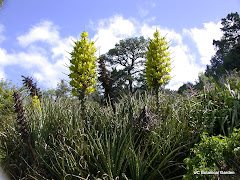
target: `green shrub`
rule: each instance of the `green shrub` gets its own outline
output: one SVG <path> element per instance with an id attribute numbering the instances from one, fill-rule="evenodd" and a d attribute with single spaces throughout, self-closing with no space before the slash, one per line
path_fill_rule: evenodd
<path id="1" fill-rule="evenodd" d="M 229 178 L 233 175 L 221 175 L 221 172 L 221 171 L 226 172 L 230 171 L 235 173 L 234 178 L 239 177 L 240 169 L 239 149 L 240 145 L 240 130 L 238 129 L 233 132 L 229 137 L 223 136 L 221 135 L 208 137 L 208 133 L 203 133 L 201 136 L 201 141 L 197 144 L 191 150 L 191 157 L 184 160 L 187 166 L 188 172 L 184 177 L 184 179 L 205 179 L 207 178 L 214 179 L 220 176 L 225 178 Z M 218 172 L 220 175 L 209 175 L 203 174 L 206 172 Z"/>
<path id="2" fill-rule="evenodd" d="M 221 84 L 205 82 L 203 91 L 199 92 L 195 94 L 190 98 L 191 105 L 195 107 L 189 107 L 189 112 L 194 111 L 193 117 L 194 121 L 198 124 L 202 124 L 202 131 L 208 132 L 211 135 L 216 135 L 221 134 L 225 136 L 229 136 L 233 131 L 233 129 L 239 127 L 240 119 L 240 78 L 236 71 L 226 77 L 223 82 L 223 79 Z"/>
<path id="3" fill-rule="evenodd" d="M 12 95 L 13 95 L 13 91 L 12 91 L 14 87 L 10 82 L 1 80 L 0 83 L 0 131 L 6 128 L 7 127 L 10 122 L 11 124 L 12 117 L 14 113 L 14 107 L 13 109 L 14 101 Z"/>

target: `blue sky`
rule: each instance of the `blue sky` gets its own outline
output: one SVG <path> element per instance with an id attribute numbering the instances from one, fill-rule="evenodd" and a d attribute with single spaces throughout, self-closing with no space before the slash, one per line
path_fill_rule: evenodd
<path id="1" fill-rule="evenodd" d="M 89 39 L 96 41 L 95 45 L 100 49 L 100 54 L 105 53 L 117 43 L 121 39 L 139 36 L 152 37 L 154 31 L 158 28 L 162 36 L 166 36 L 170 44 L 173 70 L 170 75 L 174 76 L 167 87 L 176 90 L 185 82 L 194 82 L 197 78 L 199 73 L 204 71 L 211 58 L 215 51 L 212 45 L 213 39 L 219 39 L 222 35 L 220 30 L 221 24 L 221 19 L 225 17 L 232 12 L 238 12 L 240 8 L 240 0 L 203 0 L 199 1 L 189 0 L 149 0 L 127 0 L 118 1 L 110 0 L 95 1 L 65 0 L 23 0 L 19 1 L 5 0 L 2 8 L 0 11 L 0 78 L 11 80 L 15 84 L 21 84 L 21 75 L 27 76 L 31 76 L 38 82 L 38 86 L 43 89 L 55 88 L 60 79 L 68 79 L 67 75 L 69 72 L 67 66 L 69 63 L 69 54 L 66 52 L 71 52 L 73 43 L 72 40 L 77 40 L 84 29 L 89 32 Z"/>

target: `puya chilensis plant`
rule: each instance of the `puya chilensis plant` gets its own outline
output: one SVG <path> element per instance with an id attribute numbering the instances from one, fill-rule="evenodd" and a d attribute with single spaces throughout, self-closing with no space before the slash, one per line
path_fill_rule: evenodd
<path id="1" fill-rule="evenodd" d="M 171 77 L 169 74 L 171 70 L 170 57 L 169 47 L 165 37 L 160 37 L 160 34 L 158 30 L 154 33 L 154 39 L 151 40 L 148 47 L 146 66 L 146 79 L 149 87 L 154 89 L 157 97 L 157 107 L 159 103 L 158 93 L 161 86 L 166 84 L 170 79 L 171 81 Z"/>
<path id="2" fill-rule="evenodd" d="M 96 90 L 95 86 L 94 86 L 97 81 L 96 70 L 97 64 L 96 66 L 97 59 L 95 56 L 96 49 L 94 45 L 94 42 L 88 40 L 88 34 L 85 30 L 81 35 L 81 39 L 74 42 L 75 44 L 73 51 L 71 52 L 70 67 L 69 65 L 70 72 L 69 76 L 71 80 L 70 84 L 72 87 L 72 91 L 73 95 L 78 97 L 81 102 L 82 115 L 85 117 L 85 104 L 87 95 L 88 95 Z"/>
<path id="3" fill-rule="evenodd" d="M 14 91 L 13 96 L 15 104 L 14 103 L 15 111 L 17 114 L 17 122 L 19 127 L 19 131 L 21 135 L 23 142 L 26 143 L 31 153 L 33 160 L 33 161 L 37 168 L 39 165 L 39 163 L 35 152 L 31 144 L 30 134 L 29 131 L 29 127 L 26 121 L 25 116 L 25 112 L 23 106 L 22 99 L 21 101 L 19 93 Z"/>
<path id="4" fill-rule="evenodd" d="M 39 110 L 40 112 L 41 110 L 40 99 L 42 96 L 42 95 L 39 88 L 38 89 L 36 83 L 33 83 L 33 79 L 30 77 L 21 76 L 23 77 L 23 85 L 28 88 L 30 92 L 30 96 L 32 97 L 32 102 L 33 106 Z"/>
<path id="5" fill-rule="evenodd" d="M 114 114 L 116 110 L 114 104 L 113 95 L 114 91 L 112 85 L 113 85 L 113 81 L 111 77 L 110 73 L 107 69 L 105 63 L 105 58 L 104 60 L 105 56 L 103 55 L 101 55 L 98 60 L 99 66 L 99 71 L 100 69 L 99 73 L 100 77 L 98 78 L 100 82 L 101 82 L 103 87 L 105 91 L 105 92 L 104 96 L 105 100 L 110 99 L 110 101 L 112 108 L 114 112 Z"/>

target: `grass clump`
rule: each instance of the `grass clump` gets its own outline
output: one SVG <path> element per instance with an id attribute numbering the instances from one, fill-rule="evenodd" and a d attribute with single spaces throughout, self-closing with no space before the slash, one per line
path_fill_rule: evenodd
<path id="1" fill-rule="evenodd" d="M 41 103 L 41 111 L 29 104 L 25 104 L 26 110 L 25 117 L 29 127 L 29 135 L 32 147 L 36 153 L 39 164 L 38 169 L 34 169 L 30 160 L 31 155 L 31 151 L 25 151 L 27 143 L 22 140 L 17 130 L 16 123 L 11 126 L 12 132 L 5 136 L 1 136 L 2 144 L 1 149 L 5 152 L 12 152 L 13 146 L 18 147 L 15 153 L 7 154 L 1 161 L 9 175 L 14 178 L 32 177 L 50 179 L 95 179 L 99 178 L 104 179 L 148 179 L 178 177 L 183 176 L 183 161 L 196 135 L 193 126 L 180 114 L 185 114 L 186 109 L 181 97 L 175 98 L 163 92 L 161 96 L 161 107 L 156 107 L 155 100 L 151 93 L 137 94 L 131 97 L 124 95 L 120 101 L 115 104 L 116 108 L 115 114 L 111 106 L 102 106 L 95 102 L 86 102 L 86 116 L 84 121 L 81 117 L 81 105 L 78 101 L 64 98 L 55 100 L 42 98 Z M 136 126 L 134 125 L 144 119 L 143 112 L 147 106 L 149 115 L 154 116 L 154 124 L 152 120 Z M 19 167 L 19 160 L 26 169 L 22 168 L 18 174 L 11 173 L 16 170 L 9 165 L 15 164 L 15 167 Z"/>

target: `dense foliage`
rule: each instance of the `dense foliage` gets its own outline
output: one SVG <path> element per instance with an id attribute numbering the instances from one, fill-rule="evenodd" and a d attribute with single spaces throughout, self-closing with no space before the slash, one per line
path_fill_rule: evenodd
<path id="1" fill-rule="evenodd" d="M 184 177 L 184 179 L 204 179 L 208 178 L 210 179 L 214 179 L 214 176 L 217 177 L 227 179 L 239 177 L 240 167 L 240 138 L 240 134 L 239 129 L 233 132 L 230 137 L 226 137 L 221 135 L 209 137 L 207 133 L 203 133 L 201 136 L 201 141 L 195 145 L 191 152 L 194 156 L 191 158 L 186 158 L 185 161 L 187 166 L 188 172 Z M 215 175 L 208 175 L 207 172 L 213 172 L 217 174 Z"/>
<path id="2" fill-rule="evenodd" d="M 62 79 L 56 90 L 49 90 L 42 93 L 30 77 L 23 77 L 23 87 L 17 89 L 5 80 L 0 82 L 0 165 L 11 179 L 101 179 L 112 180 L 123 179 L 128 180 L 183 179 L 237 179 L 240 175 L 240 129 L 240 76 L 239 69 L 234 66 L 239 55 L 237 40 L 239 43 L 238 14 L 233 12 L 223 20 L 225 34 L 223 40 L 213 42 L 219 48 L 215 58 L 224 60 L 221 66 L 224 70 L 232 70 L 216 78 L 217 72 L 214 65 L 204 74 L 200 75 L 198 83 L 194 85 L 189 83 L 179 89 L 178 93 L 158 88 L 170 80 L 169 73 L 171 69 L 167 43 L 164 38 L 160 38 L 158 30 L 154 35 L 154 39 L 149 41 L 142 38 L 131 38 L 123 40 L 107 53 L 98 59 L 99 67 L 99 80 L 105 95 L 99 95 L 100 100 L 96 100 L 95 96 L 85 97 L 95 90 L 97 57 L 93 56 L 96 50 L 93 43 L 87 39 L 87 31 L 82 33 L 80 41 L 76 41 L 70 62 L 70 76 L 73 95 L 78 96 L 78 100 L 69 94 L 70 88 Z M 145 75 L 147 82 L 154 90 L 133 85 L 140 79 L 145 77 L 135 68 L 139 64 L 143 64 L 147 58 Z M 124 69 L 107 68 L 109 61 L 111 65 L 123 63 Z M 226 51 L 224 43 L 228 44 L 228 52 L 220 58 L 220 52 Z M 215 174 L 206 175 L 201 172 L 219 172 Z M 225 172 L 233 172 L 232 175 L 221 175 Z M 231 65 L 231 69 L 224 69 L 226 64 Z M 122 72 L 122 79 L 117 79 Z"/>
<path id="3" fill-rule="evenodd" d="M 7 81 L 1 81 L 0 84 L 0 120 L 0 127 L 1 125 L 1 124 L 8 123 L 8 119 L 10 118 L 11 119 L 14 111 L 13 107 L 14 103 L 12 95 L 13 95 L 13 89 L 14 87 Z"/>

